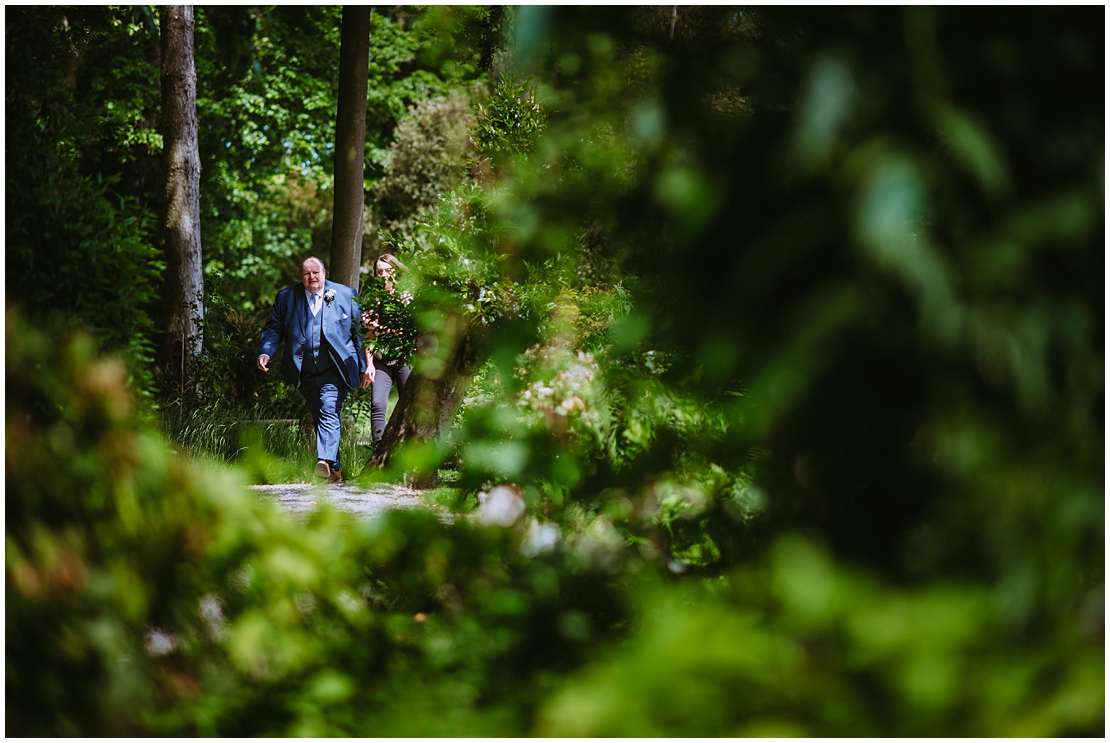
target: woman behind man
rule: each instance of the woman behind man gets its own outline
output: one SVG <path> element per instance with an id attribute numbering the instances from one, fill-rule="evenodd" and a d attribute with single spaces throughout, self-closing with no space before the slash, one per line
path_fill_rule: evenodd
<path id="1" fill-rule="evenodd" d="M 372 385 L 371 398 L 371 419 L 374 443 L 380 442 L 386 425 L 386 414 L 389 395 L 393 386 L 397 386 L 398 394 L 403 393 L 411 372 L 411 365 L 407 364 L 407 359 L 383 359 L 381 352 L 373 353 L 368 346 L 365 350 L 367 367 Z M 391 294 L 395 294 L 394 281 L 398 267 L 404 269 L 403 264 L 390 254 L 382 254 L 374 263 L 374 275 L 385 280 L 386 290 Z M 362 313 L 363 324 L 368 330 L 368 339 L 392 332 L 389 327 L 382 325 L 373 310 L 367 310 Z"/>

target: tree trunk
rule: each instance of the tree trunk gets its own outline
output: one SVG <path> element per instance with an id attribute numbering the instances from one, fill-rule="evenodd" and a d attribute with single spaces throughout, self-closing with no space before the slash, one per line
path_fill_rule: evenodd
<path id="1" fill-rule="evenodd" d="M 332 280 L 358 289 L 361 260 L 364 201 L 363 167 L 365 152 L 365 130 L 368 76 L 370 6 L 344 6 L 342 22 L 334 168 L 334 200 L 330 272 Z"/>
<path id="2" fill-rule="evenodd" d="M 399 399 L 368 465 L 382 467 L 388 466 L 393 452 L 399 444 L 413 440 L 427 442 L 435 441 L 450 425 L 484 356 L 485 334 L 475 332 L 463 319 L 455 317 L 447 321 L 435 341 L 419 353 L 425 359 L 417 358 L 408 384 Z M 418 473 L 412 484 L 417 487 L 430 487 L 434 484 L 435 469 L 427 473 Z M 437 356 L 443 361 L 429 364 L 427 358 Z"/>
<path id="3" fill-rule="evenodd" d="M 193 6 L 160 6 L 162 55 L 161 91 L 162 95 L 162 125 L 166 171 L 166 211 L 164 228 L 167 263 L 165 300 L 168 306 L 165 346 L 167 365 L 181 392 L 190 387 L 195 393 L 199 388 L 188 380 L 191 363 L 202 349 L 201 321 L 203 294 L 202 256 L 199 217 L 199 189 L 200 167 L 196 105 L 196 78 L 194 60 L 194 21 Z"/>

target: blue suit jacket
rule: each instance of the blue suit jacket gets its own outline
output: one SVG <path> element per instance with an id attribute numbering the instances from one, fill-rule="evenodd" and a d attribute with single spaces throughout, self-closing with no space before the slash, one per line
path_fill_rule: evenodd
<path id="1" fill-rule="evenodd" d="M 281 360 L 284 381 L 295 388 L 299 386 L 302 357 L 309 347 L 308 336 L 310 312 L 303 285 L 298 284 L 281 290 L 276 297 L 270 317 L 263 330 L 257 356 L 266 355 L 275 360 L 280 340 L 285 342 Z M 348 387 L 353 389 L 359 386 L 361 372 L 367 368 L 357 329 L 362 316 L 354 299 L 354 291 L 346 285 L 325 281 L 325 291 L 334 290 L 335 296 L 331 303 L 324 302 L 320 310 L 323 314 L 322 334 L 330 346 L 332 359 Z"/>

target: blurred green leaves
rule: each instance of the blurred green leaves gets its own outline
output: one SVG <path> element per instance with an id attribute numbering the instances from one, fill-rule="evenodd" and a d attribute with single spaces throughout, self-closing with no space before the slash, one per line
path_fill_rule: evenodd
<path id="1" fill-rule="evenodd" d="M 732 573 L 723 592 L 691 589 L 677 595 L 657 587 L 642 594 L 647 620 L 637 636 L 604 662 L 573 677 L 543 706 L 535 732 L 546 735 L 611 736 L 712 735 L 858 735 L 895 734 L 1044 735 L 1050 730 L 1081 729 L 1101 719 L 1102 691 L 1098 657 L 1073 655 L 1063 643 L 1056 654 L 1044 654 L 1014 646 L 999 635 L 999 616 L 987 597 L 973 585 L 949 583 L 905 591 L 886 589 L 864 574 L 838 566 L 818 544 L 797 535 L 785 535 L 774 544 L 764 565 Z M 1093 683 L 1086 694 L 1076 684 Z M 1035 676 L 1047 686 L 1034 686 Z"/>
<path id="2" fill-rule="evenodd" d="M 990 198 L 997 199 L 1009 194 L 1010 182 L 1005 161 L 991 137 L 982 126 L 972 117 L 951 106 L 938 104 L 933 115 L 937 128 L 963 166 Z"/>
<path id="3" fill-rule="evenodd" d="M 140 400 L 147 408 L 152 386 L 158 296 L 163 266 L 157 240 L 154 212 L 147 202 L 125 198 L 131 179 L 141 178 L 155 143 L 149 114 L 156 72 L 134 59 L 149 47 L 145 34 L 129 35 L 124 24 L 131 14 L 114 8 L 71 11 L 72 29 L 60 26 L 58 9 L 30 8 L 15 12 L 7 46 L 13 77 L 5 96 L 10 135 L 22 143 L 7 160 L 5 237 L 9 262 L 6 281 L 7 297 L 31 313 L 56 316 L 58 323 L 94 327 L 105 345 L 129 363 L 135 388 L 144 391 Z M 105 62 L 99 75 L 91 75 L 77 64 L 88 56 Z M 45 60 L 72 55 L 73 65 L 68 71 Z"/>
<path id="4" fill-rule="evenodd" d="M 816 60 L 813 66 L 804 99 L 798 113 L 799 121 L 794 143 L 794 157 L 809 170 L 826 164 L 838 139 L 839 133 L 852 109 L 855 84 L 850 70 L 843 62 L 832 56 Z"/>
<path id="5" fill-rule="evenodd" d="M 216 473 L 172 455 L 157 436 L 136 424 L 121 362 L 99 358 L 89 338 L 77 335 L 56 345 L 8 308 L 8 386 L 20 403 L 7 408 L 6 679 L 13 707 L 8 730 L 42 734 L 137 733 L 355 733 L 386 729 L 408 734 L 438 730 L 436 699 L 456 706 L 449 717 L 464 729 L 523 730 L 519 710 L 535 704 L 529 677 L 563 667 L 605 636 L 623 611 L 594 558 L 561 547 L 558 535 L 517 527 L 445 526 L 429 513 L 400 513 L 366 524 L 323 508 L 302 525 L 279 515 L 244 488 L 242 476 Z M 496 700 L 498 723 L 484 722 L 485 699 Z M 427 690 L 420 699 L 408 693 L 416 686 Z"/>

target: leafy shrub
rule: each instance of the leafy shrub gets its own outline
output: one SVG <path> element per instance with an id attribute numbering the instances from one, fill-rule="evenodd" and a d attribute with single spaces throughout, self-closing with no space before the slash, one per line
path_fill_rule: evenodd
<path id="1" fill-rule="evenodd" d="M 146 208 L 130 206 L 110 190 L 119 177 L 92 178 L 79 173 L 77 153 L 67 150 L 67 143 L 48 144 L 50 138 L 59 134 L 48 127 L 46 131 L 27 135 L 20 149 L 24 167 L 8 169 L 7 207 L 10 218 L 6 220 L 8 298 L 31 313 L 64 317 L 72 326 L 82 325 L 93 330 L 107 347 L 127 360 L 135 388 L 148 400 L 152 391 L 155 330 L 151 312 L 156 303 L 164 263 L 153 243 L 154 217 Z M 49 281 L 38 280 L 44 266 L 51 266 Z"/>
<path id="2" fill-rule="evenodd" d="M 107 348 L 126 359 L 134 388 L 148 410 L 155 382 L 151 367 L 158 338 L 154 317 L 158 317 L 162 262 L 153 208 L 158 201 L 148 199 L 161 140 L 155 131 L 150 107 L 156 103 L 156 69 L 144 58 L 152 43 L 130 10 L 118 8 L 62 8 L 41 6 L 15 9 L 6 36 L 10 78 L 5 92 L 7 137 L 20 144 L 6 152 L 5 201 L 6 286 L 8 301 L 37 316 L 56 315 L 69 325 L 90 328 Z"/>
<path id="3" fill-rule="evenodd" d="M 8 389 L 14 403 L 7 408 L 6 614 L 8 730 L 26 735 L 133 734 L 142 724 L 138 714 L 172 689 L 170 670 L 159 673 L 149 662 L 143 643 L 152 626 L 172 626 L 179 632 L 201 631 L 196 609 L 208 576 L 203 557 L 217 535 L 211 530 L 220 512 L 245 506 L 238 482 L 193 469 L 171 454 L 160 438 L 135 425 L 133 400 L 126 387 L 127 370 L 119 360 L 96 356 L 94 343 L 87 335 L 75 335 L 58 344 L 23 321 L 21 313 L 9 307 L 7 315 Z"/>
<path id="4" fill-rule="evenodd" d="M 262 326 L 270 316 L 270 304 L 251 310 L 243 309 L 224 295 L 225 281 L 221 275 L 209 275 L 206 285 L 206 310 L 201 322 L 204 334 L 203 348 L 186 373 L 196 381 L 196 394 L 186 387 L 183 393 L 163 384 L 163 405 L 170 406 L 216 405 L 248 414 L 264 411 L 271 417 L 287 418 L 299 416 L 303 409 L 303 400 L 287 385 L 283 383 L 280 374 L 263 374 L 257 368 L 256 355 Z"/>
<path id="5" fill-rule="evenodd" d="M 425 219 L 441 198 L 461 181 L 464 168 L 464 156 L 469 143 L 467 128 L 472 115 L 466 93 L 460 89 L 445 97 L 421 100 L 409 109 L 409 114 L 398 123 L 381 178 L 374 187 L 374 225 L 384 232 L 398 235 L 401 243 L 412 243 L 417 223 Z"/>
<path id="6" fill-rule="evenodd" d="M 546 126 L 547 113 L 537 100 L 534 88 L 530 80 L 519 84 L 508 78 L 503 77 L 497 81 L 488 100 L 479 102 L 472 127 L 471 138 L 474 144 L 473 152 L 468 161 L 472 172 L 489 174 L 500 170 L 514 160 L 531 153 Z"/>
<path id="7" fill-rule="evenodd" d="M 619 515 L 564 520 L 567 532 L 530 519 L 507 528 L 460 520 L 448 527 L 428 513 L 401 513 L 362 523 L 323 507 L 303 525 L 286 518 L 245 488 L 243 475 L 200 468 L 169 452 L 159 437 L 137 425 L 122 363 L 97 356 L 87 335 L 55 342 L 8 311 L 8 329 L 5 580 L 7 729 L 13 735 L 719 735 L 1089 735 L 1101 731 L 1104 693 L 1099 630 L 1062 611 L 1034 629 L 1015 625 L 993 586 L 970 580 L 934 580 L 902 588 L 837 562 L 813 539 L 783 534 L 765 556 L 712 581 L 673 581 L 648 543 L 629 549 L 612 525 Z"/>
<path id="8" fill-rule="evenodd" d="M 538 713 L 535 733 L 558 736 L 949 736 L 1038 736 L 1098 734 L 1102 727 L 1104 688 L 1102 661 L 1069 622 L 1061 622 L 1034 641 L 1014 632 L 999 613 L 991 591 L 971 582 L 941 581 L 907 589 L 888 587 L 865 573 L 834 562 L 820 545 L 794 534 L 781 535 L 763 560 L 714 583 L 677 590 L 645 588 L 639 596 L 644 620 L 636 634 L 606 661 L 581 671 L 555 691 Z"/>
<path id="9" fill-rule="evenodd" d="M 92 340 L 81 334 L 55 342 L 9 309 L 6 486 L 6 668 L 9 733 L 20 735 L 137 735 L 366 734 L 523 733 L 545 686 L 536 680 L 581 662 L 625 614 L 606 572 L 553 544 L 522 557 L 526 529 L 442 524 L 429 513 L 396 514 L 374 523 L 356 522 L 325 507 L 303 526 L 288 519 L 246 489 L 242 471 L 216 472 L 173 454 L 157 434 L 137 424 L 122 362 L 97 356 Z M 250 468 L 265 468 L 266 453 L 257 446 L 244 459 Z"/>

